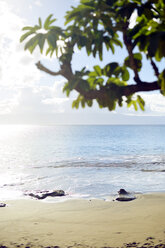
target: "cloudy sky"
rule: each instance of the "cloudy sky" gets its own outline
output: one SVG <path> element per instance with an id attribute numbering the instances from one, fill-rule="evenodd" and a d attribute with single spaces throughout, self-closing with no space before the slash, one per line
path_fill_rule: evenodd
<path id="1" fill-rule="evenodd" d="M 65 11 L 69 9 L 71 5 L 76 5 L 78 1 L 72 0 L 0 0 L 0 90 L 0 124 L 77 124 L 165 124 L 165 98 L 155 92 L 148 94 L 140 94 L 146 100 L 146 112 L 140 111 L 136 112 L 132 109 L 122 108 L 117 108 L 115 112 L 110 112 L 106 109 L 99 109 L 96 104 L 91 108 L 82 109 L 76 110 L 71 108 L 72 101 L 76 95 L 74 92 L 69 99 L 62 92 L 62 88 L 65 81 L 62 77 L 55 78 L 45 74 L 36 68 L 35 63 L 39 60 L 55 71 L 58 67 L 58 63 L 55 57 L 51 59 L 41 54 L 36 50 L 32 56 L 28 51 L 24 52 L 23 44 L 20 44 L 19 40 L 22 33 L 22 27 L 36 24 L 39 16 L 44 20 L 51 12 L 58 20 L 56 24 L 62 26 L 64 22 Z M 73 68 L 80 68 L 85 65 L 88 67 L 100 62 L 90 58 L 80 57 L 80 52 L 76 51 L 73 63 Z M 141 75 L 144 80 L 153 80 L 152 71 L 148 64 L 145 61 L 145 67 L 142 72 Z M 106 62 L 110 62 L 110 58 L 120 62 L 121 58 L 121 54 L 125 55 L 125 51 L 119 51 L 115 57 L 107 53 L 103 56 Z"/>

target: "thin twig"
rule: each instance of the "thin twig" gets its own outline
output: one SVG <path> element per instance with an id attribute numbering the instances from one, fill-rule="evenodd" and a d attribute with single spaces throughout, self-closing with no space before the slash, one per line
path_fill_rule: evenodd
<path id="1" fill-rule="evenodd" d="M 42 64 L 41 63 L 40 61 L 36 63 L 36 65 L 38 69 L 47 73 L 51 75 L 56 76 L 61 75 L 61 70 L 60 70 L 57 72 L 52 71 L 47 68 Z"/>
<path id="2" fill-rule="evenodd" d="M 158 77 L 159 77 L 159 72 L 158 68 L 152 58 L 150 59 L 152 67 L 155 73 L 155 76 Z"/>
<path id="3" fill-rule="evenodd" d="M 137 67 L 135 61 L 133 54 L 133 49 L 134 47 L 131 40 L 128 38 L 127 33 L 127 27 L 128 23 L 126 26 L 126 27 L 123 28 L 123 37 L 124 43 L 128 52 L 130 58 L 131 68 L 133 69 L 135 77 L 134 75 L 134 79 L 137 84 L 139 84 L 143 82 L 141 81 L 139 76 Z"/>

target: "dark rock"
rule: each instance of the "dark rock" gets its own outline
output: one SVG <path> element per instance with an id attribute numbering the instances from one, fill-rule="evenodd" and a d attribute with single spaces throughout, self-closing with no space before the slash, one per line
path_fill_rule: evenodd
<path id="1" fill-rule="evenodd" d="M 120 189 L 118 192 L 118 194 L 126 195 L 130 194 L 124 189 Z"/>
<path id="2" fill-rule="evenodd" d="M 53 191 L 42 191 L 34 193 L 27 193 L 24 195 L 28 195 L 35 198 L 40 199 L 38 200 L 45 199 L 47 197 L 51 196 L 52 197 L 58 197 L 65 196 L 65 192 L 62 190 L 55 190 Z"/>
<path id="3" fill-rule="evenodd" d="M 116 200 L 119 201 L 131 201 L 137 199 L 134 197 L 117 197 Z"/>
<path id="4" fill-rule="evenodd" d="M 115 199 L 118 201 L 131 201 L 136 199 L 136 197 L 130 193 L 128 192 L 124 189 L 120 189 L 118 192 L 119 196 Z"/>
<path id="5" fill-rule="evenodd" d="M 6 207 L 6 204 L 4 203 L 0 203 L 0 207 Z"/>
<path id="6" fill-rule="evenodd" d="M 146 240 L 152 240 L 156 238 L 153 237 L 147 237 Z"/>

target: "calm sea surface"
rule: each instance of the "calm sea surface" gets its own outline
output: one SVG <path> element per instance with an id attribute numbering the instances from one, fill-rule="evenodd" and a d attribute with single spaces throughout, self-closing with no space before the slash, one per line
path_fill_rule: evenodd
<path id="1" fill-rule="evenodd" d="M 14 126 L 0 126 L 0 201 L 7 199 L 15 199 L 24 197 L 25 191 L 38 190 L 43 190 L 62 189 L 68 193 L 67 198 L 105 198 L 114 194 L 121 188 L 135 192 L 146 192 L 165 191 L 165 126 Z"/>

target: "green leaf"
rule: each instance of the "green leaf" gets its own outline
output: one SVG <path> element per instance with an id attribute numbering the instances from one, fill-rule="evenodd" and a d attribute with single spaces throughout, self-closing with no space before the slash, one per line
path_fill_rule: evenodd
<path id="1" fill-rule="evenodd" d="M 122 107 L 123 105 L 122 101 L 123 103 L 123 100 L 121 96 L 118 100 L 118 103 L 119 107 Z"/>
<path id="2" fill-rule="evenodd" d="M 86 92 L 90 90 L 90 87 L 88 81 L 84 80 L 79 80 L 81 79 L 78 80 L 79 86 L 82 90 L 86 91 Z"/>
<path id="3" fill-rule="evenodd" d="M 93 51 L 93 56 L 96 57 L 97 48 L 95 44 Z"/>
<path id="4" fill-rule="evenodd" d="M 129 74 L 129 72 L 126 68 L 125 66 L 122 71 L 122 80 L 124 81 L 128 81 L 130 77 Z"/>
<path id="5" fill-rule="evenodd" d="M 72 108 L 74 108 L 78 109 L 79 107 L 79 101 L 77 99 L 73 101 L 72 104 Z"/>
<path id="6" fill-rule="evenodd" d="M 24 49 L 27 50 L 27 49 L 32 53 L 36 46 L 37 46 L 38 42 L 38 35 L 35 36 L 29 40 L 26 44 Z"/>
<path id="7" fill-rule="evenodd" d="M 50 31 L 47 35 L 48 44 L 54 49 L 58 48 L 57 47 L 57 43 L 58 37 L 57 37 L 51 32 Z"/>
<path id="8" fill-rule="evenodd" d="M 91 100 L 87 100 L 87 105 L 90 107 L 92 107 L 93 103 L 93 101 Z"/>
<path id="9" fill-rule="evenodd" d="M 113 99 L 109 98 L 107 107 L 109 107 L 107 108 L 111 111 L 115 110 L 116 106 L 116 101 Z"/>
<path id="10" fill-rule="evenodd" d="M 54 14 L 50 14 L 46 19 L 44 25 L 44 29 L 47 29 L 45 30 L 49 29 L 51 24 L 57 20 L 55 18 L 51 20 L 51 19 L 53 15 Z"/>
<path id="11" fill-rule="evenodd" d="M 103 85 L 104 81 L 104 79 L 102 78 L 98 78 L 96 81 L 97 84 L 99 85 Z"/>
<path id="12" fill-rule="evenodd" d="M 165 69 L 160 73 L 159 78 L 159 83 L 161 87 L 161 95 L 162 93 L 165 97 Z"/>
<path id="13" fill-rule="evenodd" d="M 96 78 L 97 76 L 97 75 L 96 71 L 92 71 L 94 72 L 90 72 L 88 75 L 89 77 L 93 77 Z"/>
<path id="14" fill-rule="evenodd" d="M 81 104 L 82 108 L 85 108 L 85 99 L 83 97 L 81 100 Z"/>
<path id="15" fill-rule="evenodd" d="M 70 90 L 68 85 L 69 85 L 68 81 L 67 84 L 66 82 L 63 88 L 63 92 L 66 92 L 66 96 L 69 97 L 70 93 Z"/>
<path id="16" fill-rule="evenodd" d="M 132 104 L 132 100 L 130 101 L 127 100 L 126 103 L 127 101 L 127 107 L 130 108 Z"/>
<path id="17" fill-rule="evenodd" d="M 134 54 L 133 55 L 134 61 L 137 69 L 139 70 L 137 71 L 140 71 L 142 66 L 142 61 L 141 63 L 142 59 L 142 55 L 140 53 L 136 53 Z M 128 68 L 134 69 L 132 64 L 131 61 L 130 57 L 128 55 L 127 59 L 126 57 L 124 62 L 125 66 L 130 67 Z"/>
<path id="18" fill-rule="evenodd" d="M 38 20 L 40 28 L 42 28 L 42 22 L 40 17 Z"/>
<path id="19" fill-rule="evenodd" d="M 27 30 L 33 30 L 34 28 L 35 27 L 27 26 L 21 29 L 24 31 Z"/>
<path id="20" fill-rule="evenodd" d="M 34 28 L 35 32 L 36 31 L 40 29 L 40 26 L 39 25 L 35 25 Z"/>
<path id="21" fill-rule="evenodd" d="M 52 50 L 52 48 L 50 46 L 46 51 L 46 55 L 48 55 Z"/>
<path id="22" fill-rule="evenodd" d="M 113 75 L 115 71 L 119 64 L 117 62 L 113 62 L 108 64 L 104 67 L 103 71 L 104 69 L 104 75 L 108 76 L 108 77 L 112 76 L 112 73 Z"/>
<path id="23" fill-rule="evenodd" d="M 112 41 L 115 45 L 120 46 L 122 49 L 123 45 L 122 42 L 118 39 L 113 38 Z"/>
<path id="24" fill-rule="evenodd" d="M 79 81 L 79 78 L 74 77 L 73 79 L 68 82 L 68 88 L 71 90 L 76 89 L 74 88 L 78 85 Z"/>
<path id="25" fill-rule="evenodd" d="M 103 58 L 102 56 L 103 52 L 103 49 L 102 44 L 99 48 L 99 58 L 102 62 Z"/>
<path id="26" fill-rule="evenodd" d="M 145 109 L 144 108 L 145 104 L 144 100 L 141 98 L 142 97 L 138 95 L 137 98 L 137 102 L 139 105 L 139 106 L 143 112 Z"/>
<path id="27" fill-rule="evenodd" d="M 132 103 L 136 112 L 138 109 L 136 101 L 132 101 Z"/>
<path id="28" fill-rule="evenodd" d="M 44 27 L 46 30 L 49 26 L 49 23 L 53 15 L 54 14 L 50 14 L 46 19 L 44 23 Z"/>
<path id="29" fill-rule="evenodd" d="M 112 42 L 110 41 L 109 45 L 113 54 L 115 53 L 115 49 Z"/>
<path id="30" fill-rule="evenodd" d="M 29 36 L 35 33 L 34 31 L 28 31 L 30 32 L 26 32 L 25 34 L 21 36 L 20 41 L 21 42 L 22 42 Z"/>
<path id="31" fill-rule="evenodd" d="M 39 34 L 38 39 L 38 44 L 40 48 L 40 51 L 42 54 L 43 50 L 43 49 L 45 41 L 45 35 L 43 34 Z"/>
<path id="32" fill-rule="evenodd" d="M 90 40 L 87 40 L 86 45 L 86 50 L 88 57 L 90 55 L 92 51 L 91 46 L 92 48 L 92 44 Z"/>
<path id="33" fill-rule="evenodd" d="M 97 75 L 97 76 L 101 76 L 102 75 L 102 71 L 100 67 L 100 66 L 97 65 L 93 67 Z"/>
<path id="34" fill-rule="evenodd" d="M 135 53 L 133 54 L 134 58 L 134 59 L 138 60 L 142 60 L 142 56 L 141 53 Z"/>

